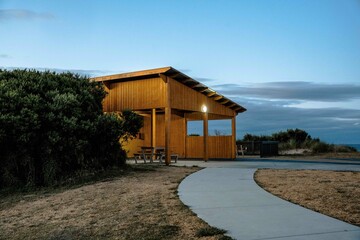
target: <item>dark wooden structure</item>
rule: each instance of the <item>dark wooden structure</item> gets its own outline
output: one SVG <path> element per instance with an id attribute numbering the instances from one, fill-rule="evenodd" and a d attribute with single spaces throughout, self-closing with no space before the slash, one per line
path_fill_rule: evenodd
<path id="1" fill-rule="evenodd" d="M 144 117 L 144 127 L 142 128 L 138 138 L 133 140 L 126 146 L 130 157 L 142 146 L 165 146 L 165 160 L 166 164 L 170 164 L 170 156 L 173 152 L 177 154 L 182 158 L 201 158 L 206 161 L 210 158 L 221 158 L 234 159 L 236 156 L 236 114 L 246 111 L 246 109 L 210 88 L 175 69 L 171 67 L 162 68 L 126 73 L 97 77 L 93 79 L 104 84 L 108 93 L 103 104 L 105 112 L 120 112 L 126 109 L 130 109 Z M 208 120 L 231 119 L 232 123 L 232 134 L 229 136 L 208 136 Z M 187 122 L 193 120 L 203 120 L 203 136 L 187 136 Z"/>

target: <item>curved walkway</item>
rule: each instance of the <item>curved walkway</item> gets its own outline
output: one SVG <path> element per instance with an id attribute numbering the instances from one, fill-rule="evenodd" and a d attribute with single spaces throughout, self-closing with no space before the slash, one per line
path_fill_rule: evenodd
<path id="1" fill-rule="evenodd" d="M 253 167 L 253 161 L 247 164 L 243 161 L 231 162 L 187 162 L 183 161 L 176 165 L 200 165 L 206 168 L 189 176 L 183 180 L 179 186 L 179 197 L 187 205 L 201 218 L 213 226 L 228 230 L 228 235 L 236 239 L 247 240 L 273 239 L 290 240 L 338 240 L 343 239 L 360 240 L 360 228 L 304 208 L 281 199 L 267 192 L 258 186 L 253 179 L 253 174 L 258 169 Z M 360 171 L 360 165 L 342 165 L 314 163 L 306 163 L 311 165 L 305 165 L 297 163 L 280 163 L 258 162 L 254 164 L 260 167 L 271 164 L 270 168 L 312 169 L 347 170 Z"/>

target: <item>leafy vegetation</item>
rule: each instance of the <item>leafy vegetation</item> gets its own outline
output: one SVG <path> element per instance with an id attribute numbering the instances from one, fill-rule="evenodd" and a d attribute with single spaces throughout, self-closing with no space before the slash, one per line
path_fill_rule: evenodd
<path id="1" fill-rule="evenodd" d="M 57 181 L 79 170 L 104 169 L 113 166 L 120 166 L 125 163 L 126 155 L 119 142 L 120 137 L 126 140 L 136 135 L 142 124 L 142 120 L 134 112 L 126 111 L 122 114 L 103 114 L 102 107 L 102 101 L 106 94 L 101 83 L 91 81 L 86 77 L 69 73 L 58 74 L 50 72 L 40 72 L 33 70 L 0 70 L 0 187 L 15 186 L 43 186 L 52 185 Z"/>
<path id="2" fill-rule="evenodd" d="M 228 231 L 214 227 L 205 227 L 207 228 L 202 228 L 197 231 L 196 235 L 197 237 L 214 236 L 224 234 Z"/>
<path id="3" fill-rule="evenodd" d="M 250 133 L 245 134 L 242 140 L 238 140 L 239 142 L 244 141 L 279 141 L 279 150 L 285 150 L 301 148 L 311 149 L 313 153 L 340 152 L 354 152 L 358 151 L 355 148 L 348 146 L 329 144 L 322 141 L 318 138 L 312 138 L 306 131 L 299 129 L 287 129 L 287 131 L 282 131 L 275 133 L 271 135 L 262 135 L 260 136 L 248 134 Z"/>

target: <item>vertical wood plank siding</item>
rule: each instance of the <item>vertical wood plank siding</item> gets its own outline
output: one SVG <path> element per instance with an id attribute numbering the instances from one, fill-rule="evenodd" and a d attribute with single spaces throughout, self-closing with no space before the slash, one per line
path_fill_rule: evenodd
<path id="1" fill-rule="evenodd" d="M 186 145 L 186 158 L 203 158 L 204 148 L 204 140 L 202 136 L 187 136 Z"/>
<path id="2" fill-rule="evenodd" d="M 125 109 L 139 110 L 143 109 L 160 108 L 165 107 L 165 86 L 163 80 L 160 78 L 148 78 L 150 79 L 132 81 L 120 82 L 111 83 L 109 88 L 110 90 L 104 101 L 104 111 L 108 112 L 115 111 L 122 111 Z"/>
<path id="3" fill-rule="evenodd" d="M 234 116 L 234 111 L 222 105 L 214 100 L 209 98 L 203 94 L 192 89 L 187 86 L 172 79 L 170 79 L 171 83 L 171 104 L 172 108 L 184 110 L 190 110 L 200 112 L 202 104 L 207 106 L 207 112 L 222 115 L 230 116 Z"/>
<path id="4" fill-rule="evenodd" d="M 233 158 L 232 149 L 232 136 L 209 136 L 208 143 L 208 152 L 209 158 Z"/>
<path id="5" fill-rule="evenodd" d="M 171 119 L 171 129 L 170 144 L 171 142 L 170 152 L 178 154 L 181 158 L 185 157 L 185 137 L 184 133 L 185 129 L 185 123 L 182 117 L 178 116 L 179 115 L 172 114 Z M 135 139 L 131 141 L 127 144 L 126 150 L 128 150 L 128 156 L 131 157 L 138 151 L 140 151 L 141 146 L 151 146 L 151 117 L 144 117 L 144 126 L 141 131 L 144 133 L 144 140 Z M 164 114 L 156 114 L 156 147 L 165 147 L 165 118 Z"/>
<path id="6" fill-rule="evenodd" d="M 223 158 L 233 158 L 232 149 L 232 136 L 209 136 L 208 139 L 208 156 L 213 159 L 216 158 L 222 159 Z M 204 141 L 202 136 L 187 136 L 186 147 L 186 157 L 189 158 L 203 158 L 203 151 L 204 145 L 203 143 Z"/>

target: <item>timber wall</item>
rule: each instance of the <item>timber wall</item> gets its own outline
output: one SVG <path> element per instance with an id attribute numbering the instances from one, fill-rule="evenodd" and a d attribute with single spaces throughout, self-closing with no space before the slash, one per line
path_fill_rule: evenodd
<path id="1" fill-rule="evenodd" d="M 232 136 L 208 136 L 208 154 L 209 158 L 220 158 L 218 159 L 226 158 L 230 159 L 235 158 L 235 152 L 232 152 L 233 148 L 232 147 Z M 186 136 L 186 158 L 203 158 L 204 150 L 204 136 Z"/>
<path id="2" fill-rule="evenodd" d="M 171 120 L 171 132 L 170 141 L 171 145 L 170 149 L 171 153 L 179 154 L 179 157 L 184 158 L 185 156 L 185 119 L 182 117 L 172 113 Z M 151 146 L 151 117 L 144 117 L 144 126 L 140 132 L 144 134 L 144 140 L 136 139 L 132 140 L 124 147 L 128 152 L 128 156 L 132 157 L 134 153 L 136 153 L 141 150 L 141 146 Z M 156 146 L 161 147 L 165 147 L 165 119 L 164 114 L 157 114 L 156 119 Z"/>
<path id="3" fill-rule="evenodd" d="M 111 83 L 108 87 L 108 94 L 104 100 L 104 112 L 120 111 L 120 112 L 126 109 L 138 110 L 156 108 L 161 108 L 165 107 L 165 84 L 163 80 L 159 77 L 160 78 L 152 78 L 141 80 L 121 82 L 117 82 Z"/>

